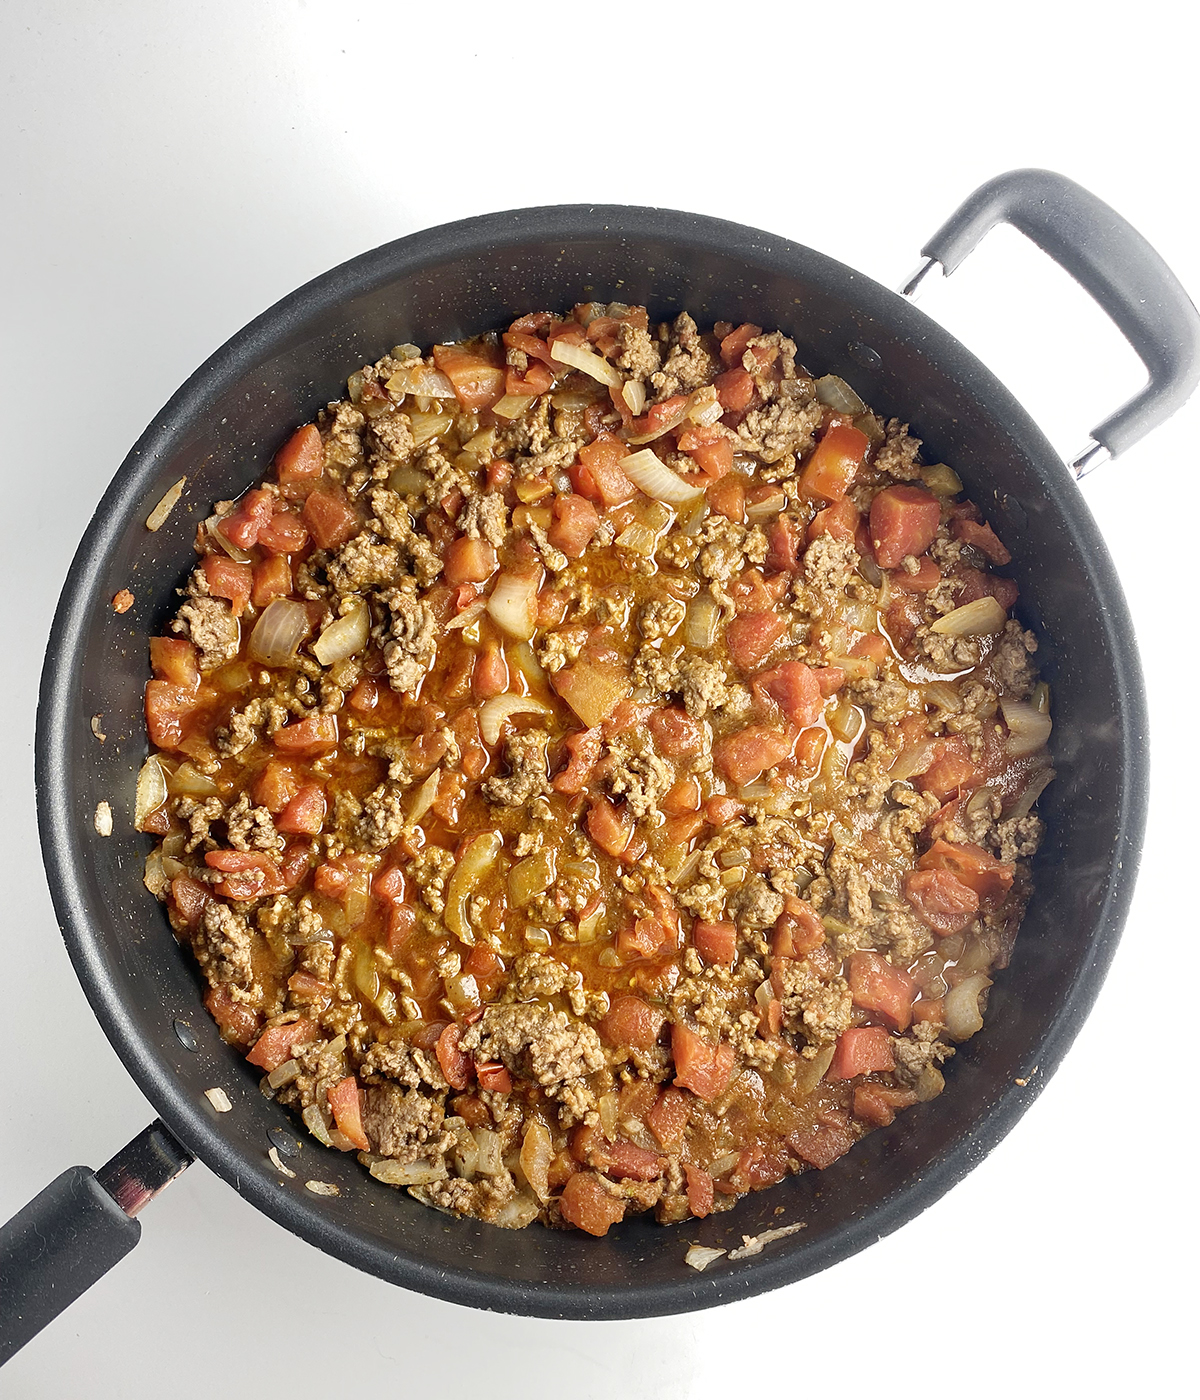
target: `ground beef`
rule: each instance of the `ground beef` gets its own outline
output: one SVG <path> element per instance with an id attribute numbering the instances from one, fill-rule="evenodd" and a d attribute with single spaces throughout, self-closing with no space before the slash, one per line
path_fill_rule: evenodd
<path id="1" fill-rule="evenodd" d="M 464 1033 L 460 1041 L 461 1049 L 480 1052 L 481 1058 L 501 1062 L 513 1072 L 532 1079 L 544 1088 L 556 1090 L 601 1068 L 605 1062 L 599 1035 L 592 1027 L 542 1003 L 486 1006 L 482 1018 Z"/>
<path id="2" fill-rule="evenodd" d="M 532 730 L 512 736 L 505 746 L 505 758 L 509 771 L 507 776 L 491 778 L 484 783 L 481 790 L 486 802 L 505 807 L 524 807 L 535 798 L 551 791 L 548 780 L 547 757 L 548 735 L 542 730 Z"/>
<path id="3" fill-rule="evenodd" d="M 362 1120 L 367 1137 L 376 1152 L 404 1164 L 438 1157 L 452 1146 L 455 1137 L 443 1128 L 444 1110 L 441 1098 L 424 1095 L 416 1089 L 405 1091 L 392 1084 L 367 1085 L 362 1092 L 363 1105 Z"/>
<path id="4" fill-rule="evenodd" d="M 209 597 L 196 597 L 190 599 L 180 607 L 171 625 L 172 632 L 191 640 L 198 650 L 200 667 L 206 671 L 215 669 L 236 659 L 240 646 L 241 632 L 238 620 L 233 615 L 229 604 L 223 600 Z"/>
<path id="5" fill-rule="evenodd" d="M 410 694 L 414 692 L 432 665 L 436 650 L 439 629 L 436 616 L 429 604 L 406 589 L 389 589 L 379 595 L 389 608 L 391 618 L 383 651 L 389 682 L 395 691 Z"/>

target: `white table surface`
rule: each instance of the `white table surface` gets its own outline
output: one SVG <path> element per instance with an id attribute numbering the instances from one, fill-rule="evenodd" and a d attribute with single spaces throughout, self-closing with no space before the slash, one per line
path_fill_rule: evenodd
<path id="1" fill-rule="evenodd" d="M 5 517 L 0 586 L 8 598 L 0 730 L 5 901 L 0 989 L 0 1219 L 72 1162 L 100 1163 L 154 1116 L 95 1024 L 63 951 L 40 867 L 32 775 L 35 693 L 45 638 L 66 567 L 95 504 L 129 447 L 176 386 L 229 335 L 288 290 L 349 256 L 413 230 L 487 210 L 555 202 L 612 201 L 692 208 L 791 236 L 893 285 L 913 267 L 922 241 L 973 186 L 1007 168 L 1039 164 L 1072 175 L 1146 233 L 1194 294 L 1200 291 L 1195 171 L 1196 79 L 1185 6 L 1151 0 L 1136 6 L 1009 2 L 977 6 L 766 3 L 711 12 L 685 5 L 339 6 L 312 0 L 194 0 L 188 5 L 114 0 L 2 7 L 0 26 Z M 438 1393 L 443 1396 L 716 1397 L 748 1383 L 758 1395 L 831 1393 L 834 1385 L 933 1386 L 969 1396 L 1182 1395 L 1194 1381 L 1194 1129 L 1195 791 L 1200 771 L 1185 695 L 1195 695 L 1196 555 L 1194 489 L 1200 400 L 1085 486 L 1128 593 L 1145 659 L 1156 748 L 1150 839 L 1128 931 L 1098 1005 L 1060 1071 L 1011 1136 L 959 1188 L 905 1229 L 820 1277 L 713 1313 L 625 1324 L 569 1324 L 474 1313 L 393 1288 L 320 1254 L 256 1212 L 203 1166 L 192 1167 L 144 1216 L 140 1247 L 0 1373 L 2 1398 L 278 1395 Z M 1065 454 L 1142 380 L 1133 354 L 1073 283 L 1015 234 L 1001 230 L 923 305 L 1007 381 Z M 889 1339 L 864 1375 L 856 1336 L 863 1325 Z"/>

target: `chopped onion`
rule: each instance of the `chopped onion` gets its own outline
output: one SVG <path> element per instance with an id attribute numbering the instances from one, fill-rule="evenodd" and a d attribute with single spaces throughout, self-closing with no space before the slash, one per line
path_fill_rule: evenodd
<path id="1" fill-rule="evenodd" d="M 548 1181 L 548 1170 L 554 1154 L 551 1135 L 546 1125 L 539 1118 L 532 1118 L 529 1122 L 524 1135 L 520 1152 L 520 1165 L 528 1183 L 540 1200 L 544 1203 L 550 1198 L 550 1189 Z"/>
<path id="2" fill-rule="evenodd" d="M 703 494 L 682 505 L 678 511 L 678 517 L 681 533 L 685 536 L 692 537 L 699 533 L 709 512 L 707 498 Z"/>
<path id="3" fill-rule="evenodd" d="M 447 886 L 444 919 L 446 927 L 462 941 L 470 946 L 474 946 L 475 938 L 467 917 L 467 905 L 471 895 L 486 871 L 493 864 L 504 840 L 499 832 L 485 832 L 476 837 L 469 843 L 458 862 Z"/>
<path id="4" fill-rule="evenodd" d="M 948 712 L 956 712 L 959 707 L 958 695 L 954 687 L 946 682 L 928 682 L 922 687 L 927 701 Z"/>
<path id="5" fill-rule="evenodd" d="M 517 862 L 510 870 L 508 876 L 508 887 L 511 900 L 516 907 L 525 907 L 538 895 L 543 893 L 554 884 L 556 877 L 556 862 L 554 849 L 551 845 Z"/>
<path id="6" fill-rule="evenodd" d="M 497 403 L 492 406 L 492 412 L 499 417 L 511 420 L 518 418 L 525 412 L 534 401 L 535 395 L 513 395 L 505 394 Z"/>
<path id="7" fill-rule="evenodd" d="M 346 613 L 329 624 L 312 647 L 313 654 L 323 666 L 329 666 L 354 656 L 366 646 L 369 640 L 370 624 L 370 611 L 364 599 L 356 599 Z"/>
<path id="8" fill-rule="evenodd" d="M 658 537 L 655 531 L 643 523 L 636 521 L 629 524 L 615 540 L 615 546 L 628 549 L 646 558 L 653 557 L 657 546 Z"/>
<path id="9" fill-rule="evenodd" d="M 813 1060 L 798 1059 L 795 1079 L 789 1096 L 795 1101 L 806 1097 L 814 1091 L 823 1078 L 833 1060 L 836 1046 L 831 1044 L 822 1047 Z"/>
<path id="10" fill-rule="evenodd" d="M 268 665 L 286 665 L 294 660 L 297 646 L 310 629 L 308 611 L 302 603 L 290 600 L 278 599 L 268 604 L 258 619 L 250 637 L 249 652 L 250 658 Z"/>
<path id="11" fill-rule="evenodd" d="M 815 389 L 817 400 L 837 413 L 856 416 L 866 411 L 866 406 L 854 390 L 839 376 L 828 374 L 816 380 Z"/>
<path id="12" fill-rule="evenodd" d="M 479 709 L 478 719 L 481 736 L 486 744 L 493 746 L 497 744 L 504 722 L 511 716 L 517 714 L 533 714 L 546 715 L 551 713 L 550 707 L 533 697 L 511 694 L 504 694 L 487 699 Z"/>
<path id="13" fill-rule="evenodd" d="M 622 472 L 640 489 L 653 499 L 674 504 L 683 504 L 703 495 L 702 489 L 687 482 L 669 467 L 649 447 L 623 458 L 620 464 Z"/>
<path id="14" fill-rule="evenodd" d="M 700 1273 L 712 1263 L 727 1253 L 726 1249 L 706 1247 L 699 1245 L 692 1245 L 685 1254 L 684 1263 Z"/>
<path id="15" fill-rule="evenodd" d="M 332 1140 L 330 1139 L 326 1119 L 319 1105 L 311 1104 L 303 1109 L 301 1117 L 304 1123 L 312 1135 L 325 1146 L 333 1146 Z"/>
<path id="16" fill-rule="evenodd" d="M 272 1089 L 277 1089 L 289 1083 L 300 1075 L 301 1069 L 298 1061 L 294 1059 L 289 1059 L 278 1066 L 268 1074 L 267 1079 L 268 1083 Z"/>
<path id="17" fill-rule="evenodd" d="M 953 636 L 975 636 L 994 635 L 1003 630 L 1007 617 L 1006 611 L 995 598 L 987 595 L 955 609 L 932 624 L 930 630 L 939 634 Z"/>
<path id="18" fill-rule="evenodd" d="M 712 385 L 695 390 L 690 397 L 686 412 L 686 419 L 700 426 L 710 426 L 719 421 L 726 411 L 720 402 L 717 391 Z"/>
<path id="19" fill-rule="evenodd" d="M 273 1146 L 269 1149 L 268 1156 L 274 1167 L 284 1176 L 291 1179 L 296 1178 L 296 1172 L 284 1164 L 276 1147 Z"/>
<path id="20" fill-rule="evenodd" d="M 619 389 L 624 383 L 620 372 L 601 355 L 595 351 L 582 346 L 573 345 L 560 340 L 550 341 L 550 355 L 552 359 L 581 371 L 598 382 Z"/>
<path id="21" fill-rule="evenodd" d="M 948 1034 L 957 1041 L 964 1041 L 974 1035 L 984 1025 L 979 1006 L 980 994 L 993 983 L 984 974 L 976 974 L 965 979 L 947 993 L 944 1004 L 945 1025 Z"/>
<path id="22" fill-rule="evenodd" d="M 499 1175 L 504 1169 L 499 1136 L 493 1129 L 479 1127 L 472 1130 L 479 1153 L 476 1170 L 479 1174 L 490 1176 Z"/>
<path id="23" fill-rule="evenodd" d="M 551 682 L 555 690 L 571 707 L 588 728 L 595 727 L 608 717 L 619 702 L 628 696 L 631 688 L 628 671 L 605 663 L 582 660 L 555 672 Z"/>
<path id="24" fill-rule="evenodd" d="M 407 362 L 397 369 L 387 381 L 385 386 L 389 394 L 396 396 L 410 394 L 431 398 L 449 399 L 455 397 L 454 385 L 446 375 L 434 367 L 420 362 Z"/>
<path id="25" fill-rule="evenodd" d="M 889 776 L 896 780 L 901 781 L 926 773 L 932 765 L 936 740 L 930 739 L 904 749 L 898 756 L 889 770 Z"/>
<path id="26" fill-rule="evenodd" d="M 1028 785 L 1012 805 L 1003 811 L 1003 817 L 1007 820 L 1023 817 L 1028 814 L 1044 790 L 1056 776 L 1055 770 L 1047 769 L 1036 769 Z"/>
<path id="27" fill-rule="evenodd" d="M 393 469 L 388 478 L 387 488 L 402 496 L 422 496 L 432 479 L 428 473 L 410 464 L 401 464 Z"/>
<path id="28" fill-rule="evenodd" d="M 1031 704 L 1001 697 L 999 705 L 1010 734 L 1006 743 L 1007 754 L 1016 757 L 1029 755 L 1044 747 L 1049 739 L 1053 723 L 1048 712 L 1040 712 Z"/>
<path id="29" fill-rule="evenodd" d="M 963 489 L 963 482 L 952 469 L 943 464 L 934 464 L 921 469 L 921 479 L 928 489 L 936 495 L 949 497 L 959 494 Z"/>
<path id="30" fill-rule="evenodd" d="M 787 498 L 783 491 L 777 490 L 763 499 L 746 506 L 746 518 L 753 525 L 778 515 L 787 506 Z"/>
<path id="31" fill-rule="evenodd" d="M 733 1262 L 761 1253 L 765 1245 L 799 1231 L 806 1227 L 806 1221 L 778 1227 L 761 1232 L 758 1236 L 743 1236 L 743 1245 L 729 1253 L 729 1260 Z"/>
<path id="32" fill-rule="evenodd" d="M 514 644 L 507 649 L 509 663 L 532 686 L 544 685 L 547 679 L 546 674 L 537 659 L 530 642 L 522 640 Z"/>
<path id="33" fill-rule="evenodd" d="M 334 1183 L 310 1179 L 305 1182 L 305 1188 L 315 1194 L 332 1197 L 340 1195 L 340 1188 Z"/>
<path id="34" fill-rule="evenodd" d="M 488 600 L 483 597 L 478 597 L 470 602 L 461 612 L 445 624 L 445 630 L 449 631 L 467 628 L 478 619 L 487 608 Z"/>
<path id="35" fill-rule="evenodd" d="M 209 796 L 217 795 L 219 791 L 218 785 L 209 777 L 200 773 L 192 764 L 183 761 L 174 772 L 168 775 L 167 782 L 169 791 L 172 795 Z"/>
<path id="36" fill-rule="evenodd" d="M 633 416 L 639 416 L 644 412 L 646 401 L 646 393 L 644 383 L 637 379 L 629 379 L 623 386 L 621 392 L 622 399 Z"/>
<path id="37" fill-rule="evenodd" d="M 499 1228 L 514 1229 L 523 1229 L 538 1218 L 539 1211 L 537 1203 L 527 1194 L 523 1192 L 515 1196 L 503 1205 L 490 1222 Z"/>
<path id="38" fill-rule="evenodd" d="M 232 1111 L 232 1104 L 226 1092 L 221 1087 L 214 1087 L 204 1091 L 205 1096 L 218 1114 Z"/>
<path id="39" fill-rule="evenodd" d="M 93 823 L 96 833 L 102 837 L 108 837 L 112 835 L 113 829 L 113 816 L 110 804 L 106 801 L 101 801 L 97 804 L 94 814 Z"/>
<path id="40" fill-rule="evenodd" d="M 156 849 L 147 856 L 144 869 L 143 880 L 144 885 L 155 898 L 161 898 L 170 881 L 166 874 L 164 859 L 160 851 Z"/>
<path id="41" fill-rule="evenodd" d="M 418 411 L 414 410 L 408 413 L 415 446 L 421 446 L 450 429 L 453 425 L 453 416 L 447 413 Z"/>
<path id="42" fill-rule="evenodd" d="M 418 822 L 429 811 L 437 797 L 441 770 L 435 768 L 424 781 L 414 796 L 413 805 L 408 818 L 410 824 Z"/>
<path id="43" fill-rule="evenodd" d="M 454 1008 L 456 1013 L 468 1013 L 477 1009 L 482 1003 L 477 981 L 472 973 L 460 973 L 445 978 L 446 998 Z"/>
<path id="44" fill-rule="evenodd" d="M 557 390 L 551 397 L 551 404 L 556 410 L 577 411 L 584 410 L 593 404 L 601 401 L 603 397 L 589 387 Z"/>
<path id="45" fill-rule="evenodd" d="M 165 522 L 182 495 L 186 481 L 186 477 L 182 477 L 171 486 L 152 511 L 146 521 L 146 528 L 153 532 L 158 530 Z"/>
<path id="46" fill-rule="evenodd" d="M 225 518 L 217 513 L 205 519 L 204 526 L 208 537 L 220 547 L 225 553 L 238 562 L 253 562 L 253 556 L 250 552 L 235 545 L 227 539 L 223 531 L 217 528 Z"/>
<path id="47" fill-rule="evenodd" d="M 145 829 L 144 824 L 149 815 L 160 808 L 167 801 L 168 789 L 164 769 L 159 759 L 152 754 L 143 764 L 138 774 L 135 797 L 135 828 L 140 831 Z"/>
<path id="48" fill-rule="evenodd" d="M 487 611 L 496 623 L 508 634 L 519 639 L 527 640 L 535 634 L 537 619 L 537 595 L 543 579 L 542 569 L 538 568 L 523 573 L 501 572 L 487 602 Z"/>

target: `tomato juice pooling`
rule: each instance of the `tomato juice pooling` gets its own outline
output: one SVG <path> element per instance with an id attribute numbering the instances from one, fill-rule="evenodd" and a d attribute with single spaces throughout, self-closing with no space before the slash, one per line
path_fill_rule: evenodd
<path id="1" fill-rule="evenodd" d="M 166 636 L 152 639 L 145 713 L 153 751 L 138 781 L 138 826 L 161 837 L 145 875 L 208 981 L 207 1007 L 277 1097 L 327 1146 L 356 1153 L 372 1175 L 432 1205 L 510 1228 L 540 1221 L 599 1234 L 637 1210 L 669 1223 L 723 1209 L 745 1192 L 836 1161 L 866 1132 L 943 1089 L 942 1063 L 981 1026 L 991 974 L 1006 965 L 1028 895 L 1028 862 L 1042 831 L 1032 806 L 1050 778 L 1048 694 L 1031 665 L 1036 642 L 1009 614 L 1018 596 L 1006 551 L 947 465 L 923 462 L 904 424 L 876 417 L 842 379 L 808 375 L 787 337 L 749 325 L 648 324 L 644 308 L 588 303 L 564 317 L 537 311 L 498 333 L 422 352 L 407 344 L 351 375 L 347 394 L 284 443 L 264 480 L 236 502 L 219 502 L 197 533 L 198 560 Z"/>

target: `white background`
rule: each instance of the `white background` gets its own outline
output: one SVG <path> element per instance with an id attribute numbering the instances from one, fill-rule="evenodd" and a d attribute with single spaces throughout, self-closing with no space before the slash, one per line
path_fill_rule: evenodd
<path id="1" fill-rule="evenodd" d="M 1065 172 L 1111 203 L 1145 233 L 1197 295 L 1195 47 L 1182 4 L 890 4 L 626 5 L 336 5 L 300 0 L 6 4 L 0 9 L 4 548 L 0 553 L 5 681 L 0 698 L 5 953 L 0 981 L 0 1219 L 75 1161 L 98 1165 L 153 1116 L 94 1022 L 64 954 L 41 873 L 31 770 L 36 684 L 54 604 L 77 540 L 125 452 L 176 386 L 233 331 L 293 287 L 357 252 L 443 220 L 533 203 L 604 201 L 656 204 L 724 216 L 805 242 L 892 286 L 913 267 L 921 242 L 971 188 L 1001 170 L 1035 164 Z M 935 1386 L 976 1397 L 1177 1394 L 1190 1388 L 1195 1264 L 1195 790 L 1200 773 L 1185 697 L 1195 694 L 1196 554 L 1194 489 L 1200 400 L 1084 487 L 1129 593 L 1146 663 L 1156 748 L 1153 810 L 1141 882 L 1124 943 L 1098 1005 L 1062 1069 L 1011 1137 L 951 1195 L 901 1232 L 819 1278 L 714 1313 L 629 1324 L 564 1324 L 468 1312 L 361 1276 L 283 1232 L 196 1165 L 145 1214 L 139 1249 L 0 1373 L 0 1397 L 269 1395 L 410 1394 L 435 1385 L 440 1396 L 714 1397 L 748 1385 L 760 1395 Z M 992 365 L 1066 453 L 1142 380 L 1133 354 L 1069 280 L 1014 234 L 1001 231 L 923 306 Z"/>

